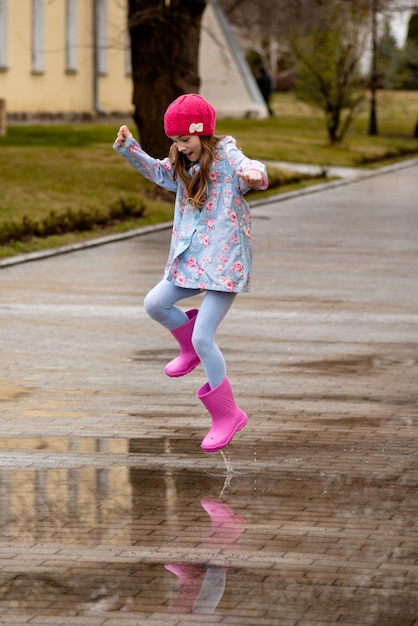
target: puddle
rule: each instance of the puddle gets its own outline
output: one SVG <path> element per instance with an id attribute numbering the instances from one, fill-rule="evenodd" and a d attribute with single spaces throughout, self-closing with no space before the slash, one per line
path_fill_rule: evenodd
<path id="1" fill-rule="evenodd" d="M 0 438 L 0 450 L 29 450 L 38 451 L 60 452 L 64 453 L 69 452 L 92 453 L 101 452 L 106 453 L 110 452 L 115 453 L 127 453 L 130 441 L 125 438 L 110 438 L 78 437 L 41 437 L 37 438 L 19 437 Z"/>
<path id="2" fill-rule="evenodd" d="M 409 529 L 416 527 L 416 484 L 402 484 L 400 480 L 343 474 L 324 467 L 322 471 L 301 472 L 297 467 L 254 474 L 235 471 L 232 453 L 223 452 L 225 471 L 217 476 L 193 466 L 193 459 L 186 468 L 96 467 L 0 471 L 0 608 L 17 614 L 45 616 L 50 624 L 66 615 L 87 619 L 95 615 L 114 620 L 123 613 L 145 624 L 149 615 L 212 614 L 227 623 L 269 624 L 295 623 L 303 617 L 310 624 L 309 614 L 328 624 L 331 615 L 341 622 L 382 615 L 394 616 L 393 623 L 412 624 L 416 614 L 416 542 Z M 139 443 L 114 439 L 101 444 L 102 453 L 121 445 L 137 450 Z M 52 448 L 58 446 L 58 439 L 43 440 Z M 252 452 L 258 459 L 264 452 L 259 446 Z M 83 444 L 101 447 L 95 440 Z"/>

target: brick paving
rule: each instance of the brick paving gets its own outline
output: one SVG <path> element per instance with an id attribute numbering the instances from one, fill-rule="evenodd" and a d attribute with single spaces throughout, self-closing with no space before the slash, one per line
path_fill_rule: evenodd
<path id="1" fill-rule="evenodd" d="M 418 161 L 413 161 L 353 180 L 254 205 L 254 291 L 239 297 L 217 334 L 236 395 L 251 418 L 224 453 L 204 454 L 199 445 L 208 427 L 208 416 L 194 395 L 205 379 L 201 367 L 179 381 L 164 378 L 163 367 L 176 351 L 170 336 L 147 318 L 142 309 L 142 297 L 159 278 L 166 259 L 170 232 L 166 229 L 36 261 L 0 267 L 0 425 L 0 625 L 28 624 L 42 626 L 171 626 L 221 624 L 240 626 L 418 626 L 418 356 Z"/>

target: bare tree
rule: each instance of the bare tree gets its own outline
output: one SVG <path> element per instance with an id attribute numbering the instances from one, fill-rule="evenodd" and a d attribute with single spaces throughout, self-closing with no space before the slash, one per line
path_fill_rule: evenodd
<path id="1" fill-rule="evenodd" d="M 303 79 L 302 88 L 299 80 L 299 95 L 317 105 L 324 111 L 328 135 L 331 143 L 338 143 L 344 137 L 367 94 L 369 87 L 369 134 L 374 135 L 378 133 L 378 67 L 376 52 L 381 18 L 400 11 L 412 11 L 418 9 L 418 0 L 257 0 L 221 0 L 225 12 L 235 26 L 243 44 L 261 59 L 276 84 L 281 77 L 278 68 L 281 56 L 287 63 L 285 72 L 289 73 L 289 64 L 292 60 L 291 49 L 294 59 L 299 59 L 299 74 Z M 360 61 L 369 45 L 371 50 L 370 74 L 360 76 Z M 418 135 L 418 120 L 413 134 Z"/>
<path id="2" fill-rule="evenodd" d="M 370 96 L 369 129 L 369 135 L 378 135 L 377 110 L 378 71 L 377 54 L 377 41 L 378 31 L 377 24 L 379 14 L 389 14 L 393 12 L 417 11 L 418 5 L 417 0 L 370 0 L 371 26 L 372 57 L 371 62 L 370 87 Z M 414 136 L 418 138 L 418 118 L 414 130 Z"/>
<path id="3" fill-rule="evenodd" d="M 417 74 L 418 74 L 417 70 L 418 66 L 416 61 L 418 57 L 418 12 L 414 12 L 411 16 L 409 23 L 408 34 L 408 41 L 409 45 L 413 47 L 414 51 L 415 63 L 410 60 L 410 65 L 413 70 L 415 74 L 415 84 L 418 77 Z M 418 117 L 417 119 L 414 130 L 413 136 L 418 139 Z"/>
<path id="4" fill-rule="evenodd" d="M 361 80 L 360 63 L 366 44 L 366 36 L 365 21 L 368 15 L 366 2 L 362 0 L 316 0 L 315 11 L 311 11 L 311 19 L 308 23 L 301 15 L 292 37 L 292 46 L 299 62 L 297 92 L 301 98 L 319 107 L 324 113 L 328 137 L 331 144 L 340 143 L 345 136 L 365 97 L 365 87 Z"/>
<path id="5" fill-rule="evenodd" d="M 342 141 L 365 96 L 366 90 L 360 75 L 360 62 L 366 47 L 368 28 L 367 20 L 370 0 L 260 0 L 256 3 L 246 0 L 222 0 L 227 13 L 244 33 L 253 50 L 266 49 L 266 43 L 276 39 L 276 47 L 268 44 L 267 51 L 275 50 L 276 56 L 270 54 L 270 62 L 277 63 L 277 50 L 291 52 L 298 68 L 299 79 L 297 92 L 299 96 L 320 108 L 324 113 L 328 136 L 331 144 Z M 276 68 L 269 66 L 270 72 L 274 77 Z M 253 42 L 258 37 L 258 49 Z"/>
<path id="6" fill-rule="evenodd" d="M 291 25 L 291 12 L 288 7 L 295 0 L 259 0 L 255 2 L 251 0 L 221 0 L 223 10 L 235 28 L 237 36 L 246 50 L 259 59 L 271 77 L 273 86 L 282 80 L 289 71 L 288 67 L 291 50 L 288 37 Z M 280 69 L 281 64 L 285 66 L 284 70 Z"/>
<path id="7" fill-rule="evenodd" d="M 131 42 L 134 117 L 140 137 L 141 143 L 145 150 L 154 156 L 161 157 L 167 153 L 169 142 L 165 136 L 163 128 L 163 114 L 169 103 L 183 93 L 198 92 L 200 83 L 198 68 L 201 21 L 207 0 L 128 0 L 128 23 Z"/>
<path id="8" fill-rule="evenodd" d="M 379 7 L 379 0 L 371 0 L 371 5 L 370 9 L 371 17 L 371 38 L 372 46 L 371 65 L 370 88 L 370 101 L 369 124 L 368 132 L 370 136 L 374 136 L 378 134 L 377 115 L 377 106 L 376 97 L 378 86 L 377 39 L 377 15 Z"/>

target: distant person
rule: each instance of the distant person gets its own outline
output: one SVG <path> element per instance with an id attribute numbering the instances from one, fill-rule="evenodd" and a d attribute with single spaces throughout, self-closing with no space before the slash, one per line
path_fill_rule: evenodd
<path id="1" fill-rule="evenodd" d="M 270 98 L 272 91 L 272 86 L 271 79 L 264 66 L 260 66 L 256 73 L 256 79 L 258 86 L 268 108 L 269 114 L 273 116 L 273 112 L 270 106 Z"/>
<path id="2" fill-rule="evenodd" d="M 133 138 L 127 126 L 120 126 L 114 147 L 142 175 L 176 194 L 171 245 L 163 279 L 148 293 L 144 301 L 145 309 L 150 316 L 171 332 L 180 347 L 180 355 L 165 366 L 165 373 L 172 378 L 186 375 L 201 362 L 209 381 L 198 390 L 197 395 L 211 415 L 212 426 L 200 445 L 207 452 L 214 452 L 226 446 L 237 432 L 246 425 L 248 417 L 236 404 L 226 372 L 225 360 L 214 339 L 217 328 L 233 303 L 237 293 L 248 291 L 251 277 L 251 215 L 249 207 L 243 196 L 249 189 L 266 189 L 268 184 L 265 166 L 258 161 L 250 160 L 237 148 L 235 140 L 231 136 L 218 137 L 214 136 L 216 112 L 210 103 L 198 94 L 185 94 L 171 103 L 164 115 L 165 134 L 173 141 L 169 156 L 162 160 L 156 159 L 147 154 Z M 174 305 L 179 301 L 205 292 L 200 309 L 193 309 L 185 312 Z"/>

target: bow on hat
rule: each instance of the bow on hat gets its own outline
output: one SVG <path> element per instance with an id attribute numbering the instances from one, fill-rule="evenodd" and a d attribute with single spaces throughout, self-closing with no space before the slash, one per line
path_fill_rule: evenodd
<path id="1" fill-rule="evenodd" d="M 189 129 L 190 134 L 192 134 L 196 132 L 203 132 L 203 123 L 201 122 L 199 123 L 194 123 L 190 124 Z"/>

